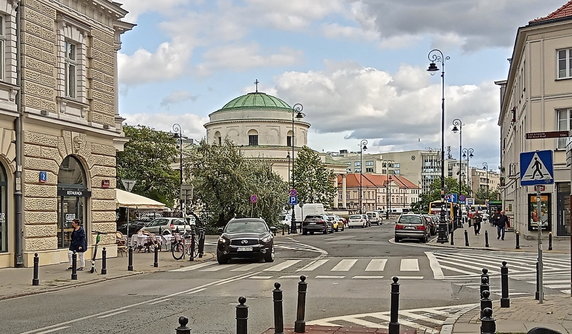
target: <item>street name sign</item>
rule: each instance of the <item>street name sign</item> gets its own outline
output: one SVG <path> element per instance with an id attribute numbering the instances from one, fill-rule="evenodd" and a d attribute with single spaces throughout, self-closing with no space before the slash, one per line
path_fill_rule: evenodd
<path id="1" fill-rule="evenodd" d="M 566 138 L 570 136 L 569 131 L 544 131 L 542 132 L 536 132 L 526 133 L 526 139 L 537 139 L 556 138 Z"/>
<path id="2" fill-rule="evenodd" d="M 521 177 L 520 181 L 522 186 L 535 185 L 550 184 L 554 184 L 553 169 L 553 150 L 541 150 L 543 151 L 522 152 L 520 155 L 520 173 Z"/>

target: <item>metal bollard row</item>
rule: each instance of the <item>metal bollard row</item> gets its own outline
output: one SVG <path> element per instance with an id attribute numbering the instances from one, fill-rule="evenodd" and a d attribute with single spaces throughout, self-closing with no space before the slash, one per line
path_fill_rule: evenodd
<path id="1" fill-rule="evenodd" d="M 482 292 L 486 290 L 490 291 L 489 280 L 488 269 L 484 268 L 483 267 L 481 277 L 481 281 L 479 295 L 482 295 Z"/>
<path id="2" fill-rule="evenodd" d="M 190 334 L 191 332 L 191 328 L 187 327 L 188 322 L 189 322 L 188 318 L 182 316 L 178 318 L 179 325 L 180 326 L 176 328 L 176 334 Z"/>
<path id="3" fill-rule="evenodd" d="M 391 285 L 391 296 L 390 315 L 389 330 L 389 334 L 399 334 L 400 330 L 400 325 L 398 321 L 399 297 L 399 284 L 398 282 L 399 278 L 394 276 L 392 279 L 394 281 Z"/>
<path id="4" fill-rule="evenodd" d="M 488 307 L 486 307 L 483 311 L 483 317 L 481 318 L 481 322 L 480 333 L 483 334 L 495 334 L 496 332 L 496 326 L 494 318 L 492 316 L 492 312 L 493 314 L 492 308 Z"/>
<path id="5" fill-rule="evenodd" d="M 468 248 L 469 244 L 469 241 L 468 234 L 467 230 L 464 230 L 465 243 L 465 247 L 466 245 Z"/>
<path id="6" fill-rule="evenodd" d="M 484 238 L 485 236 L 485 247 L 487 247 L 488 249 L 489 245 L 489 240 L 488 231 L 485 231 Z"/>
<path id="7" fill-rule="evenodd" d="M 246 304 L 245 306 L 246 298 L 242 296 L 238 298 L 239 305 L 236 306 L 236 333 L 239 334 L 247 334 L 247 329 L 248 311 L 248 307 Z"/>
<path id="8" fill-rule="evenodd" d="M 39 285 L 39 258 L 38 253 L 35 253 L 34 258 L 34 263 L 33 274 L 32 285 L 35 286 Z"/>
<path id="9" fill-rule="evenodd" d="M 485 290 L 481 293 L 480 308 L 480 318 L 483 318 L 484 316 L 484 309 L 487 308 L 491 308 L 492 310 L 492 300 L 488 297 L 490 297 L 490 291 L 486 290 Z"/>
<path id="10" fill-rule="evenodd" d="M 508 283 L 508 271 L 507 262 L 503 261 L 500 269 L 501 273 L 501 298 L 500 302 L 501 308 L 509 308 L 510 306 L 509 290 Z"/>
<path id="11" fill-rule="evenodd" d="M 107 250 L 106 252 L 106 247 L 103 247 L 102 252 L 102 256 L 101 273 L 102 275 L 106 275 L 107 273 L 107 263 L 106 256 Z"/>
<path id="12" fill-rule="evenodd" d="M 280 291 L 281 284 L 275 281 L 274 285 L 275 289 L 273 290 L 273 294 L 274 314 L 275 334 L 284 334 L 284 327 L 283 322 L 284 324 L 283 313 L 283 294 L 281 289 Z"/>
<path id="13" fill-rule="evenodd" d="M 306 276 L 302 275 L 298 284 L 298 294 L 297 313 L 297 317 L 295 322 L 294 333 L 305 333 L 305 305 L 307 286 L 306 280 Z"/>

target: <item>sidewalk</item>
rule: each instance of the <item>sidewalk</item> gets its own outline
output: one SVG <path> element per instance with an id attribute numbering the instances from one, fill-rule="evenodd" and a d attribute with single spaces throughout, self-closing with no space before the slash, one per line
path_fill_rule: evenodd
<path id="1" fill-rule="evenodd" d="M 0 269 L 0 300 L 51 291 L 55 291 L 98 282 L 151 272 L 166 271 L 190 265 L 190 260 L 175 260 L 170 251 L 159 251 L 158 267 L 154 267 L 154 253 L 133 252 L 133 271 L 128 271 L 128 257 L 126 256 L 107 259 L 107 274 L 103 275 L 100 273 L 101 267 L 101 259 L 96 260 L 96 273 L 90 273 L 91 261 L 87 259 L 84 271 L 77 271 L 77 280 L 71 280 L 71 270 L 66 270 L 69 266 L 67 262 L 58 264 L 42 266 L 39 267 L 39 286 L 32 286 L 33 268 L 6 268 Z M 194 262 L 209 261 L 214 258 L 214 254 L 206 252 L 203 258 L 196 258 Z"/>
<path id="2" fill-rule="evenodd" d="M 572 334 L 572 299 L 570 294 L 546 295 L 542 304 L 533 298 L 535 291 L 531 291 L 530 297 L 511 298 L 509 308 L 500 308 L 500 300 L 493 300 L 493 317 L 495 321 L 497 333 L 508 333 L 515 334 L 526 333 L 534 327 L 546 327 L 562 333 Z M 436 242 L 436 238 L 431 241 L 430 245 L 459 250 L 464 249 L 479 249 L 516 252 L 530 252 L 536 254 L 538 249 L 538 241 L 534 239 L 526 239 L 521 236 L 519 241 L 520 249 L 516 249 L 516 233 L 508 230 L 505 235 L 505 240 L 498 240 L 496 228 L 488 223 L 483 223 L 479 235 L 475 235 L 474 229 L 467 224 L 453 232 L 453 238 L 454 245 L 450 245 L 450 238 L 448 243 L 440 244 Z M 480 309 L 480 301 L 475 299 L 475 308 L 455 318 L 451 318 L 441 330 L 441 334 L 471 334 L 480 333 L 481 322 L 479 317 Z M 544 232 L 542 242 L 543 254 L 570 254 L 570 238 L 554 238 L 552 244 L 552 250 L 548 250 L 548 234 Z M 485 231 L 488 232 L 489 242 L 489 247 L 485 247 Z M 465 229 L 467 233 L 469 246 L 465 246 Z M 500 267 L 502 258 L 498 258 Z M 545 279 L 550 277 L 545 274 Z"/>

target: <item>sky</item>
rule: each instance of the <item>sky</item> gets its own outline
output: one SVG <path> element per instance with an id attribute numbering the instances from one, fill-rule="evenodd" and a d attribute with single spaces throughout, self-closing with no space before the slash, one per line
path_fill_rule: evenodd
<path id="1" fill-rule="evenodd" d="M 368 141 L 367 152 L 372 153 L 412 150 L 441 150 L 441 70 L 444 70 L 445 126 L 445 152 L 459 158 L 459 134 L 451 132 L 454 118 L 462 121 L 462 147 L 475 150 L 470 166 L 481 168 L 486 162 L 490 170 L 497 170 L 500 162 L 498 117 L 500 104 L 499 87 L 493 82 L 506 79 L 517 30 L 533 19 L 546 16 L 566 3 L 564 0 L 237 0 L 118 0 L 129 13 L 124 20 L 138 26 L 122 35 L 122 47 L 118 55 L 119 89 L 119 112 L 129 125 L 142 125 L 170 132 L 174 123 L 180 124 L 184 136 L 199 140 L 207 134 L 203 125 L 210 120 L 208 116 L 234 98 L 255 90 L 255 80 L 259 81 L 258 90 L 282 99 L 290 105 L 301 103 L 311 128 L 308 137 L 308 146 L 319 152 L 359 151 L 362 138 Z M 437 60 L 440 72 L 428 72 L 429 51 L 439 49 L 444 57 L 444 69 Z"/>

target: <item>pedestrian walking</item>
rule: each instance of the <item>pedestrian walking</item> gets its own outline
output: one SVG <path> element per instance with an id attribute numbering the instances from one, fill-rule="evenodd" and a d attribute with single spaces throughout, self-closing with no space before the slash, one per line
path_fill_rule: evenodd
<path id="1" fill-rule="evenodd" d="M 80 220 L 74 219 L 71 224 L 73 230 L 71 234 L 71 241 L 68 252 L 69 264 L 68 270 L 72 270 L 72 256 L 74 251 L 76 252 L 80 266 L 76 269 L 81 272 L 85 266 L 85 262 L 84 253 L 87 248 L 87 242 L 85 230 L 82 228 Z"/>
<path id="2" fill-rule="evenodd" d="M 493 226 L 497 226 L 498 220 L 500 217 L 500 210 L 496 210 L 490 219 L 491 225 Z"/>
<path id="3" fill-rule="evenodd" d="M 509 226 L 509 220 L 504 211 L 501 211 L 500 215 L 497 221 L 497 239 L 499 239 L 504 240 L 505 234 L 505 228 Z"/>
<path id="4" fill-rule="evenodd" d="M 482 215 L 481 213 L 477 211 L 474 215 L 474 219 L 473 224 L 475 235 L 479 235 L 480 233 L 481 226 L 482 220 Z"/>

